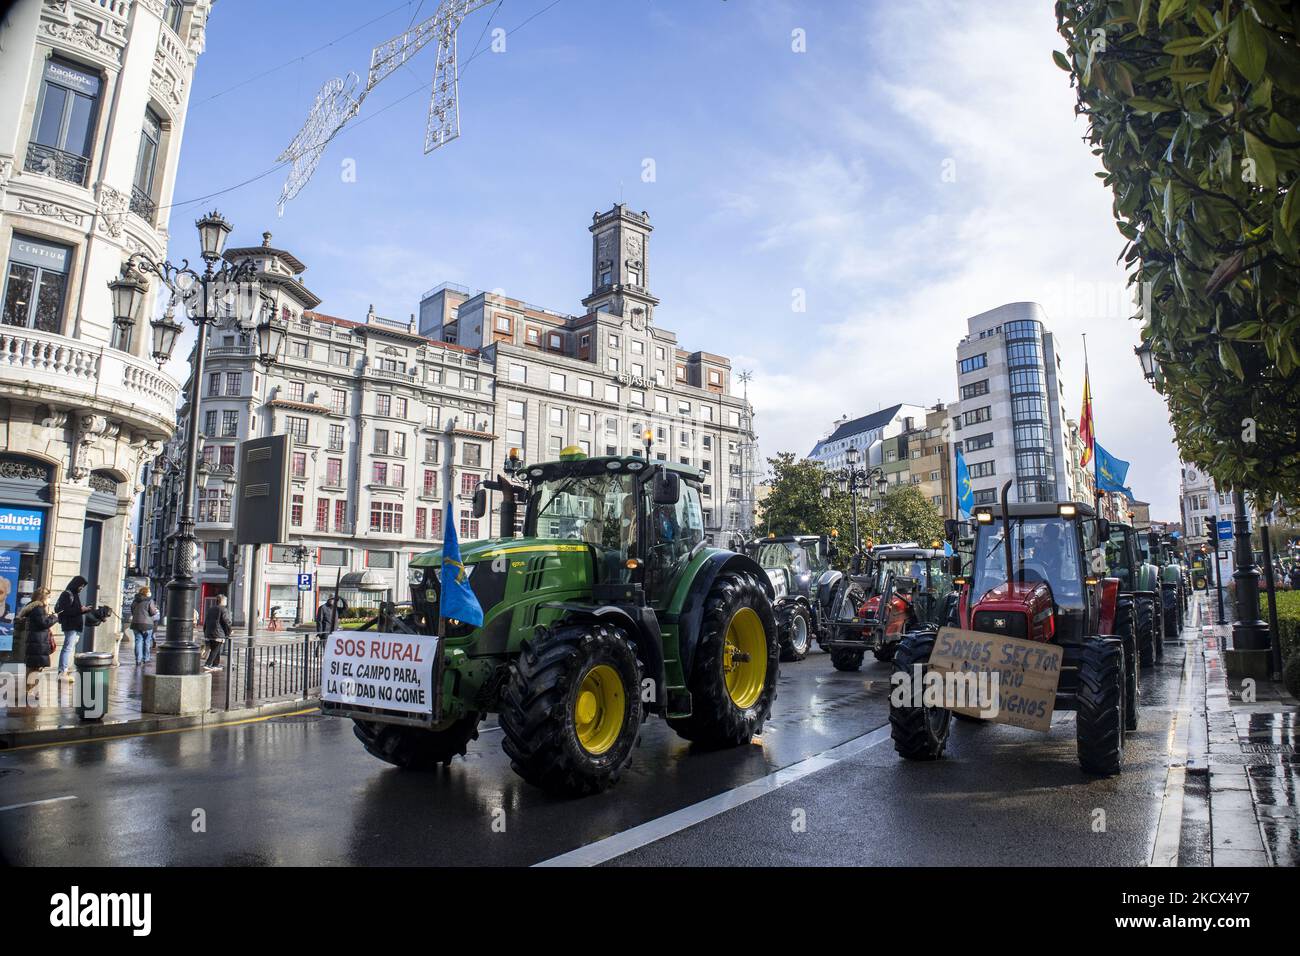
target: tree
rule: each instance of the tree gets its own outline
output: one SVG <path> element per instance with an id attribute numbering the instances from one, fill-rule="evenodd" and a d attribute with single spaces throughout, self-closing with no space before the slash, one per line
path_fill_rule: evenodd
<path id="1" fill-rule="evenodd" d="M 1181 456 L 1211 474 L 1220 487 L 1251 488 L 1260 500 L 1294 496 L 1300 484 L 1300 134 L 1300 4 L 1266 0 L 1059 0 L 1055 12 L 1069 51 L 1053 53 L 1079 90 L 1077 110 L 1089 119 L 1089 139 L 1106 172 L 1098 174 L 1114 192 L 1113 211 L 1126 244 L 1121 255 L 1142 298 L 1142 336 L 1161 365 L 1156 387 L 1166 399 Z"/>
<path id="2" fill-rule="evenodd" d="M 771 490 L 762 505 L 758 530 L 763 534 L 814 534 L 835 535 L 846 552 L 851 548 L 852 496 L 835 488 L 828 499 L 821 490 L 828 472 L 818 462 L 797 458 L 791 453 L 781 453 L 767 460 L 773 475 L 766 483 Z M 875 510 L 863 492 L 858 497 L 859 537 L 863 544 L 914 541 L 925 544 L 942 535 L 943 521 L 941 513 L 914 485 L 900 485 L 887 492 L 879 511 Z"/>

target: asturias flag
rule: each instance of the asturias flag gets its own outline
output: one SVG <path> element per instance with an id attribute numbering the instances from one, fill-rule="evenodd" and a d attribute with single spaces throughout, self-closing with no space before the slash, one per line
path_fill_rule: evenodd
<path id="1" fill-rule="evenodd" d="M 440 580 L 439 611 L 441 617 L 456 620 L 477 627 L 483 624 L 483 611 L 469 584 L 469 571 L 462 563 L 451 503 L 449 501 L 444 513 L 446 517 Z"/>
<path id="2" fill-rule="evenodd" d="M 1123 485 L 1126 478 L 1130 463 L 1112 456 L 1098 442 L 1095 446 L 1096 458 L 1096 482 L 1098 491 L 1115 492 L 1123 493 L 1129 500 L 1135 500 L 1131 490 Z"/>
<path id="3" fill-rule="evenodd" d="M 974 507 L 974 495 L 968 469 L 962 452 L 959 448 L 956 454 L 956 465 L 955 469 L 957 493 L 957 501 L 959 517 L 969 518 Z"/>
<path id="4" fill-rule="evenodd" d="M 1085 380 L 1083 394 L 1083 404 L 1080 418 L 1079 429 L 1080 437 L 1084 447 L 1080 460 L 1080 467 L 1086 467 L 1093 457 L 1094 453 L 1094 427 L 1092 409 L 1092 399 L 1087 365 L 1085 362 Z"/>

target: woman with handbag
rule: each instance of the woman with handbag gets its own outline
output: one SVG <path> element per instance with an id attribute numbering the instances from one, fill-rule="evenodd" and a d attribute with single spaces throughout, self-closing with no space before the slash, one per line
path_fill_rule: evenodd
<path id="1" fill-rule="evenodd" d="M 48 608 L 50 589 L 41 586 L 34 593 L 31 601 L 19 613 L 18 617 L 22 621 L 26 635 L 25 665 L 27 670 L 26 687 L 28 699 L 34 702 L 37 698 L 35 690 L 40 678 L 40 672 L 49 667 L 57 644 L 51 630 L 59 620 Z"/>

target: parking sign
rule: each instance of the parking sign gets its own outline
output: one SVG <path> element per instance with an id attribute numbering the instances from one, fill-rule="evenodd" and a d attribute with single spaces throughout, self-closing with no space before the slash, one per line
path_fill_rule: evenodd
<path id="1" fill-rule="evenodd" d="M 308 592 L 312 590 L 313 573 L 302 573 L 297 576 L 298 588 L 299 592 Z"/>

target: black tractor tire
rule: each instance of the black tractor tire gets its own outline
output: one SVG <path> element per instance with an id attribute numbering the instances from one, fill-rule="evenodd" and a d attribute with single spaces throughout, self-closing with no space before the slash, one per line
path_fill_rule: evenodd
<path id="1" fill-rule="evenodd" d="M 877 661 L 888 663 L 893 661 L 897 648 L 897 642 L 888 641 L 878 646 L 873 648 L 873 655 Z"/>
<path id="2" fill-rule="evenodd" d="M 849 648 L 831 648 L 831 662 L 835 669 L 841 671 L 859 671 L 863 662 L 866 651 Z"/>
<path id="3" fill-rule="evenodd" d="M 905 759 L 923 761 L 941 758 L 949 735 L 951 711 L 932 707 L 895 706 L 891 698 L 889 717 L 892 737 L 896 752 Z M 894 657 L 894 673 L 905 673 L 910 681 L 913 677 L 913 667 L 917 664 L 923 665 L 922 674 L 932 652 L 936 636 L 934 632 L 915 632 L 905 636 L 898 645 Z"/>
<path id="4" fill-rule="evenodd" d="M 1125 720 L 1124 729 L 1126 733 L 1137 730 L 1140 693 L 1139 683 L 1140 667 L 1135 635 L 1119 636 L 1123 647 L 1125 671 L 1124 676 L 1124 714 Z"/>
<path id="5" fill-rule="evenodd" d="M 388 724 L 354 719 L 353 732 L 368 753 L 377 758 L 405 770 L 416 771 L 430 771 L 441 765 L 450 765 L 455 756 L 465 756 L 469 743 L 478 737 L 479 713 L 472 712 L 442 730 L 434 731 L 416 727 Z"/>
<path id="6" fill-rule="evenodd" d="M 1120 772 L 1123 760 L 1125 715 L 1125 666 L 1123 644 L 1119 639 L 1094 637 L 1086 640 L 1079 663 L 1076 723 L 1076 736 L 1078 759 L 1083 772 L 1108 777 Z"/>
<path id="7" fill-rule="evenodd" d="M 1163 643 L 1156 620 L 1156 600 L 1151 598 L 1140 598 L 1135 603 L 1135 633 L 1140 651 L 1141 667 L 1151 667 L 1158 663 L 1163 655 L 1162 645 Z"/>
<path id="8" fill-rule="evenodd" d="M 768 717 L 776 695 L 779 670 L 779 646 L 777 625 L 766 592 L 751 574 L 723 571 L 714 581 L 705 601 L 699 636 L 687 685 L 691 695 L 692 712 L 688 717 L 669 718 L 668 723 L 679 736 L 707 748 L 739 746 L 749 743 Z M 742 708 L 732 697 L 728 689 L 726 663 L 728 629 L 736 615 L 746 610 L 754 612 L 763 626 L 766 648 L 766 663 L 762 685 L 757 698 Z"/>
<path id="9" fill-rule="evenodd" d="M 797 602 L 789 602 L 781 607 L 777 613 L 780 636 L 780 662 L 798 662 L 805 658 L 812 645 L 814 628 L 812 616 L 807 606 Z"/>
<path id="10" fill-rule="evenodd" d="M 515 771 L 525 780 L 555 795 L 580 796 L 601 792 L 614 784 L 631 760 L 642 722 L 641 671 L 634 647 L 621 629 L 582 621 L 540 630 L 536 637 L 523 641 L 502 693 L 499 721 L 504 733 L 503 747 Z M 596 752 L 589 751 L 580 737 L 583 707 L 596 707 L 596 720 L 607 719 L 610 739 Z M 608 696 L 604 704 L 598 703 L 602 687 Z"/>

